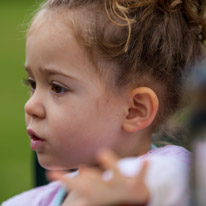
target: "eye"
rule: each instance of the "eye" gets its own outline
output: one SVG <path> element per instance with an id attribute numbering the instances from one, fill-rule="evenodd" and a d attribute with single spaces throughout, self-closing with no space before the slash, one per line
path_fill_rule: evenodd
<path id="1" fill-rule="evenodd" d="M 54 83 L 52 83 L 51 86 L 51 90 L 57 94 L 62 94 L 67 92 L 69 90 L 64 87 L 58 84 Z"/>
<path id="2" fill-rule="evenodd" d="M 34 91 L 36 88 L 36 83 L 33 79 L 29 78 L 25 80 L 24 79 L 24 84 L 27 86 L 29 86 L 31 91 Z"/>

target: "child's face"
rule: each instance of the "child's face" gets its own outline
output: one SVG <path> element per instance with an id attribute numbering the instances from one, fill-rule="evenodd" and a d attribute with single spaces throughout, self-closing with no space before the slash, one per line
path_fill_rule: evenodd
<path id="1" fill-rule="evenodd" d="M 94 163 L 96 152 L 103 147 L 109 147 L 118 151 L 118 145 L 122 146 L 124 139 L 121 127 L 124 110 L 125 101 L 123 95 L 121 97 L 114 95 L 108 97 L 104 81 L 99 78 L 95 73 L 95 69 L 86 56 L 67 27 L 58 20 L 45 18 L 37 28 L 33 28 L 27 39 L 26 46 L 26 68 L 31 86 L 31 96 L 25 106 L 27 130 L 31 138 L 31 148 L 37 152 L 39 161 L 42 166 L 52 169 L 58 169 L 62 168 L 67 169 L 75 167 L 80 163 Z"/>

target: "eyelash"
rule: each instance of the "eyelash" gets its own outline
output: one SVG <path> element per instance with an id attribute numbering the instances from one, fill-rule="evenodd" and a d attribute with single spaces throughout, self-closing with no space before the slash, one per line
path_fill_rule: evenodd
<path id="1" fill-rule="evenodd" d="M 36 82 L 33 80 L 29 78 L 28 79 L 24 79 L 24 84 L 27 86 L 29 86 L 31 91 L 34 91 L 36 88 Z"/>
<path id="2" fill-rule="evenodd" d="M 67 92 L 69 90 L 64 87 L 60 85 L 55 83 L 51 83 L 50 86 L 51 84 L 51 89 L 54 93 L 58 94 L 62 94 Z"/>
<path id="3" fill-rule="evenodd" d="M 50 87 L 51 91 L 52 91 L 56 94 L 58 94 L 58 95 L 66 93 L 66 92 L 69 90 L 64 87 L 56 83 L 50 83 L 51 89 Z M 31 92 L 34 92 L 36 88 L 36 83 L 33 79 L 27 78 L 29 79 L 25 79 L 24 82 L 25 85 L 30 87 Z"/>

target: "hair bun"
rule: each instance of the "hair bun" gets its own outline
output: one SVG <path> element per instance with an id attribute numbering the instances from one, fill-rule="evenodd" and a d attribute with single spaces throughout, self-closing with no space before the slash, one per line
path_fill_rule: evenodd
<path id="1" fill-rule="evenodd" d="M 125 45 L 124 51 L 126 51 L 130 42 L 131 32 L 131 24 L 136 22 L 135 18 L 138 12 L 142 9 L 146 9 L 146 10 L 150 9 L 151 11 L 156 9 L 162 12 L 167 15 L 171 15 L 175 13 L 182 13 L 182 14 L 186 20 L 189 30 L 199 37 L 203 43 L 206 39 L 206 0 L 105 0 L 106 9 L 108 16 L 112 22 L 120 26 L 128 26 L 128 37 L 127 41 Z"/>
<path id="2" fill-rule="evenodd" d="M 184 1 L 183 7 L 184 5 L 184 11 L 185 15 L 188 20 L 189 24 L 190 25 L 194 27 L 198 27 L 199 29 L 199 36 L 202 42 L 203 40 L 203 43 L 206 39 L 206 1 L 204 0 L 184 0 L 183 3 Z"/>
<path id="3" fill-rule="evenodd" d="M 179 11 L 183 13 L 188 22 L 188 26 L 194 29 L 190 30 L 192 31 L 196 31 L 198 34 L 202 42 L 203 40 L 203 43 L 206 39 L 206 1 L 204 0 L 156 0 L 157 5 L 161 8 L 170 13 Z M 197 27 L 196 28 L 196 29 L 193 28 Z"/>

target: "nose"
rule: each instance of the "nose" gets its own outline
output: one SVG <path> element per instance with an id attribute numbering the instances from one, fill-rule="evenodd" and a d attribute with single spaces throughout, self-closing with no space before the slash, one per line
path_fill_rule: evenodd
<path id="1" fill-rule="evenodd" d="M 26 114 L 34 118 L 41 118 L 41 119 L 45 117 L 46 112 L 45 110 L 45 106 L 43 104 L 43 98 L 39 96 L 37 95 L 39 94 L 34 93 L 26 103 L 24 109 L 26 113 Z"/>

